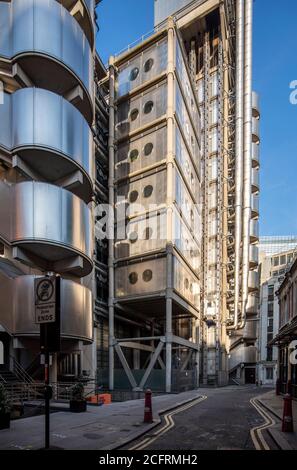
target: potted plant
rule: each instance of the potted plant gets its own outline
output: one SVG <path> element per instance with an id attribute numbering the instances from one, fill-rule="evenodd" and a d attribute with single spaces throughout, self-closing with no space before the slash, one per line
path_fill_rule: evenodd
<path id="1" fill-rule="evenodd" d="M 3 429 L 8 429 L 10 426 L 10 414 L 11 408 L 7 393 L 5 388 L 3 384 L 0 384 L 0 430 Z"/>
<path id="2" fill-rule="evenodd" d="M 72 387 L 71 392 L 70 407 L 70 411 L 75 412 L 85 412 L 87 409 L 87 402 L 84 396 L 84 387 L 82 383 L 77 383 Z"/>

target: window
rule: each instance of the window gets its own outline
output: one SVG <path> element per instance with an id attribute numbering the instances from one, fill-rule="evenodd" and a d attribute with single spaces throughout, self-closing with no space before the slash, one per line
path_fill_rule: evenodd
<path id="1" fill-rule="evenodd" d="M 144 232 L 144 239 L 146 240 L 150 240 L 152 237 L 153 233 L 153 229 L 151 227 L 147 227 Z"/>
<path id="2" fill-rule="evenodd" d="M 139 114 L 139 112 L 137 108 L 134 108 L 130 113 L 130 118 L 132 122 L 136 120 Z"/>
<path id="3" fill-rule="evenodd" d="M 134 190 L 130 193 L 129 198 L 130 203 L 132 203 L 136 202 L 136 201 L 138 198 L 138 192 L 135 190 Z"/>
<path id="4" fill-rule="evenodd" d="M 148 269 L 144 271 L 142 277 L 143 277 L 143 281 L 146 282 L 150 282 L 152 279 L 153 275 L 152 271 Z"/>
<path id="5" fill-rule="evenodd" d="M 265 360 L 269 361 L 272 361 L 273 359 L 273 351 L 272 347 L 268 347 L 267 350 L 267 359 Z"/>
<path id="6" fill-rule="evenodd" d="M 129 156 L 131 162 L 133 162 L 137 160 L 139 155 L 139 153 L 137 149 L 134 149 L 130 151 Z"/>
<path id="7" fill-rule="evenodd" d="M 269 301 L 273 302 L 274 300 L 274 286 L 268 286 L 268 301 Z"/>
<path id="8" fill-rule="evenodd" d="M 4 244 L 2 243 L 0 243 L 0 256 L 4 256 Z"/>
<path id="9" fill-rule="evenodd" d="M 273 317 L 274 313 L 274 304 L 272 303 L 268 303 L 268 317 L 271 317 L 269 318 Z"/>
<path id="10" fill-rule="evenodd" d="M 149 198 L 152 195 L 153 191 L 153 187 L 152 185 L 148 185 L 144 187 L 143 194 L 145 198 Z"/>
<path id="11" fill-rule="evenodd" d="M 138 238 L 138 236 L 137 232 L 133 231 L 135 232 L 131 232 L 129 235 L 129 239 L 132 244 L 135 244 L 133 243 L 137 242 Z"/>
<path id="12" fill-rule="evenodd" d="M 154 60 L 151 58 L 150 58 L 145 62 L 144 67 L 144 72 L 147 73 L 151 70 L 154 64 Z"/>
<path id="13" fill-rule="evenodd" d="M 186 278 L 184 282 L 185 288 L 186 289 L 190 288 L 189 287 L 189 280 Z"/>
<path id="14" fill-rule="evenodd" d="M 152 152 L 154 147 L 152 143 L 147 143 L 144 148 L 144 154 L 145 156 L 149 156 Z"/>
<path id="15" fill-rule="evenodd" d="M 151 113 L 151 112 L 153 109 L 154 105 L 153 101 L 149 100 L 151 101 L 146 102 L 144 106 L 144 113 L 147 114 Z"/>
<path id="16" fill-rule="evenodd" d="M 273 380 L 273 368 L 269 367 L 270 368 L 266 368 L 266 380 Z"/>
<path id="17" fill-rule="evenodd" d="M 275 267 L 279 265 L 279 257 L 275 257 L 274 259 L 273 257 L 273 266 Z"/>
<path id="18" fill-rule="evenodd" d="M 130 75 L 130 81 L 135 81 L 139 74 L 139 68 L 137 67 L 135 67 L 131 70 Z"/>
<path id="19" fill-rule="evenodd" d="M 135 285 L 137 283 L 138 279 L 138 274 L 135 272 L 133 272 L 129 274 L 129 280 L 130 284 Z"/>
<path id="20" fill-rule="evenodd" d="M 286 263 L 286 255 L 282 255 L 280 258 L 280 265 L 285 265 Z"/>
<path id="21" fill-rule="evenodd" d="M 268 324 L 267 329 L 268 333 L 273 333 L 273 318 L 269 318 L 268 320 Z"/>

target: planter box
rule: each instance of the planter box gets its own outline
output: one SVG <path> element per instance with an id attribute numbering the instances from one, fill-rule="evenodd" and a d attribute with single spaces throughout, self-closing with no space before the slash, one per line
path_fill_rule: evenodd
<path id="1" fill-rule="evenodd" d="M 10 413 L 6 413 L 4 414 L 0 414 L 0 430 L 5 429 L 9 429 L 10 427 Z"/>
<path id="2" fill-rule="evenodd" d="M 81 401 L 70 400 L 70 411 L 73 412 L 79 413 L 82 412 L 86 412 L 87 408 L 87 403 L 85 400 Z"/>

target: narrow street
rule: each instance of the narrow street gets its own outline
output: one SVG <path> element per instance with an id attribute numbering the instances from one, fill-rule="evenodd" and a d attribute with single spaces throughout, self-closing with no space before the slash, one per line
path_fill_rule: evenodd
<path id="1" fill-rule="evenodd" d="M 251 436 L 251 430 L 263 426 L 266 422 L 250 401 L 261 393 L 257 387 L 231 387 L 219 389 L 200 389 L 202 401 L 183 407 L 177 412 L 163 416 L 162 424 L 150 433 L 124 448 L 134 450 L 164 450 L 168 449 L 175 450 L 255 450 L 256 446 L 270 450 L 277 450 L 277 447 L 264 429 L 259 439 L 257 430 L 254 431 L 254 440 L 258 441 L 255 445 Z"/>

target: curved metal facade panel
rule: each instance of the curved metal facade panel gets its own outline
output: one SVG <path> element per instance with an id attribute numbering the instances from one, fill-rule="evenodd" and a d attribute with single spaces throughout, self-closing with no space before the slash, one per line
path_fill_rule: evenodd
<path id="1" fill-rule="evenodd" d="M 4 106 L 0 106 L 0 119 L 1 123 L 0 134 L 0 145 L 15 153 L 20 149 L 30 147 L 33 154 L 34 147 L 42 148 L 49 153 L 52 151 L 63 154 L 86 172 L 90 179 L 93 180 L 93 137 L 87 122 L 75 107 L 62 97 L 44 89 L 32 88 L 26 88 L 16 91 L 13 95 L 4 94 Z M 42 163 L 40 154 L 35 158 L 39 158 L 39 162 L 34 162 L 40 170 Z M 56 179 L 60 176 L 57 172 Z M 32 164 L 32 155 L 30 159 Z"/>
<path id="2" fill-rule="evenodd" d="M 13 279 L 1 278 L 1 284 L 0 291 L 6 294 L 0 297 L 7 300 L 7 304 L 0 306 L 1 319 L 3 311 L 4 319 L 9 316 L 9 332 L 14 335 L 19 336 L 39 336 L 39 326 L 35 324 L 34 320 L 35 316 L 34 307 L 35 302 L 34 297 L 34 282 L 35 276 L 25 275 Z M 62 338 L 71 338 L 80 339 L 88 342 L 92 342 L 92 292 L 84 286 L 69 280 L 61 279 L 61 332 Z"/>
<path id="3" fill-rule="evenodd" d="M 250 236 L 252 241 L 257 241 L 259 238 L 259 221 L 257 220 L 251 220 L 250 227 Z"/>
<path id="4" fill-rule="evenodd" d="M 253 90 L 252 95 L 252 102 L 253 114 L 255 117 L 259 117 L 260 115 L 260 104 L 259 95 L 255 92 Z"/>
<path id="5" fill-rule="evenodd" d="M 248 315 L 253 315 L 258 313 L 259 305 L 259 299 L 256 295 L 250 294 L 248 297 L 247 305 L 246 310 Z"/>
<path id="6" fill-rule="evenodd" d="M 246 339 L 256 339 L 258 334 L 257 321 L 253 320 L 245 322 L 247 323 L 243 331 L 243 337 Z"/>
<path id="7" fill-rule="evenodd" d="M 92 269 L 93 234 L 91 230 L 92 224 L 92 218 L 91 211 L 85 203 L 68 191 L 50 184 L 33 182 L 24 182 L 8 187 L 6 183 L 0 182 L 1 205 L 3 213 L 1 221 L 0 233 L 4 233 L 5 238 L 15 245 L 27 247 L 27 243 L 40 248 L 45 245 L 57 245 L 57 249 L 52 252 L 42 248 L 42 258 L 53 261 L 73 256 L 77 253 L 83 255 L 87 260 L 84 269 L 84 275 L 88 274 Z M 59 245 L 62 251 L 58 250 Z"/>
<path id="8" fill-rule="evenodd" d="M 5 57 L 11 59 L 18 55 L 23 54 L 39 53 L 47 55 L 57 60 L 71 69 L 80 79 L 88 91 L 91 97 L 93 97 L 93 89 L 92 52 L 86 36 L 77 22 L 63 6 L 54 0 L 14 0 L 10 3 L 0 2 L 0 54 Z"/>
<path id="9" fill-rule="evenodd" d="M 258 144 L 254 143 L 252 145 L 252 163 L 253 167 L 258 167 L 260 162 L 259 153 L 260 153 L 260 149 Z"/>

